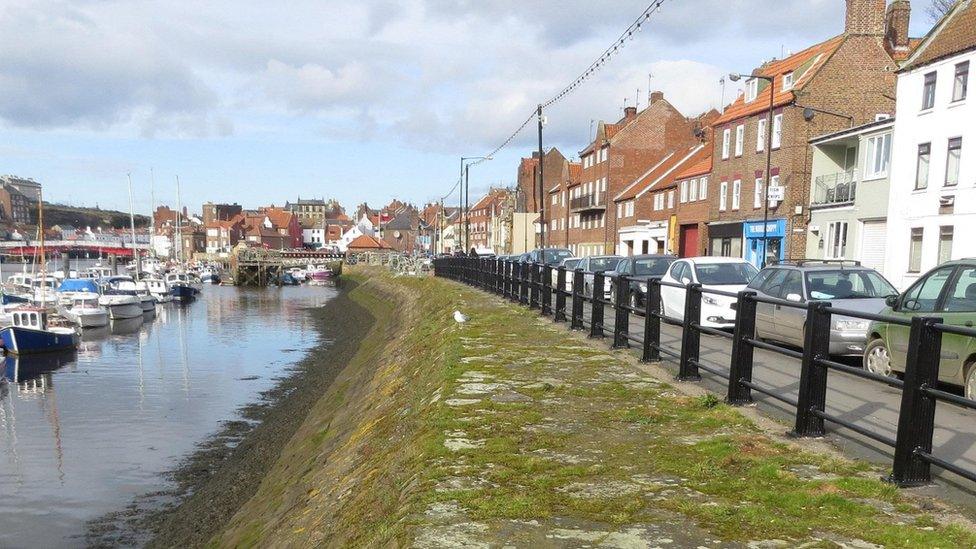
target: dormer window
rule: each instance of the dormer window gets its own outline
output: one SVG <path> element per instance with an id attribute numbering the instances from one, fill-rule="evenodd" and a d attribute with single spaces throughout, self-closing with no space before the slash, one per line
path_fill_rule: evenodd
<path id="1" fill-rule="evenodd" d="M 758 96 L 758 89 L 759 79 L 750 79 L 745 83 L 746 88 L 745 92 L 746 96 L 746 102 L 751 102 L 755 100 Z"/>
<path id="2" fill-rule="evenodd" d="M 794 84 L 794 73 L 790 72 L 783 75 L 782 80 L 782 89 L 784 92 L 792 89 Z"/>

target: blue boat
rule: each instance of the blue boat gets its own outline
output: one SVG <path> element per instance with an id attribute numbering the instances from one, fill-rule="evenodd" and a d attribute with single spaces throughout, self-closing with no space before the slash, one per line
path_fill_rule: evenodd
<path id="1" fill-rule="evenodd" d="M 12 325 L 0 330 L 0 342 L 8 353 L 19 355 L 64 351 L 77 349 L 79 340 L 79 335 L 73 328 L 49 327 L 47 314 L 42 308 L 34 307 L 23 307 L 12 312 Z"/>
<path id="2" fill-rule="evenodd" d="M 192 285 L 189 277 L 184 273 L 168 273 L 165 279 L 170 288 L 170 295 L 173 295 L 174 300 L 186 302 L 195 299 L 201 291 Z"/>

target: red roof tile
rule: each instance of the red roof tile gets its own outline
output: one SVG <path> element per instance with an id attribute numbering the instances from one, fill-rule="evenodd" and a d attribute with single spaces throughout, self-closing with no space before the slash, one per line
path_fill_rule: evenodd
<path id="1" fill-rule="evenodd" d="M 701 150 L 711 146 L 698 144 L 693 147 L 674 151 L 642 175 L 615 197 L 613 201 L 630 200 L 657 186 L 660 181 L 668 184 L 673 183 L 676 170 L 682 170 L 691 163 L 697 162 L 696 156 Z"/>
<path id="2" fill-rule="evenodd" d="M 375 238 L 369 235 L 363 234 L 351 241 L 347 247 L 349 249 L 364 249 L 362 250 L 371 249 L 376 250 L 389 249 L 389 246 Z"/>
<path id="3" fill-rule="evenodd" d="M 815 45 L 784 59 L 773 61 L 756 70 L 754 74 L 774 78 L 772 86 L 766 85 L 753 101 L 746 103 L 744 95 L 739 96 L 713 124 L 718 125 L 765 111 L 769 108 L 769 99 L 771 91 L 775 91 L 773 98 L 774 107 L 789 104 L 796 98 L 794 92 L 803 88 L 844 41 L 846 36 L 841 35 Z M 783 76 L 801 69 L 804 71 L 794 80 L 792 89 L 783 91 Z M 760 80 L 760 85 L 766 83 Z"/>
<path id="4" fill-rule="evenodd" d="M 970 0 L 969 2 L 958 2 L 933 28 L 910 57 L 909 61 L 903 70 L 910 70 L 965 51 L 976 49 L 976 2 Z"/>
<path id="5" fill-rule="evenodd" d="M 675 181 L 709 174 L 712 170 L 712 154 L 713 148 L 710 144 L 706 143 L 703 149 L 697 152 L 689 161 L 685 163 L 685 167 L 676 173 L 674 177 Z"/>

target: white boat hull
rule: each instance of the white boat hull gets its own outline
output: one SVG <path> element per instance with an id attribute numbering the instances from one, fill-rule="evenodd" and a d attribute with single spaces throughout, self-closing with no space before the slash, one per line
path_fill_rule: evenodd
<path id="1" fill-rule="evenodd" d="M 66 309 L 61 309 L 60 314 L 68 320 L 82 328 L 94 328 L 107 326 L 109 323 L 109 312 L 106 310 L 101 311 L 97 310 L 91 310 L 79 312 Z"/>

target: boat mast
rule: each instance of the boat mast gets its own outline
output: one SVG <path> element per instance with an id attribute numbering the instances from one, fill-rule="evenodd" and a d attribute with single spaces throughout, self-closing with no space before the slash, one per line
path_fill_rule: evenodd
<path id="1" fill-rule="evenodd" d="M 42 190 L 38 188 L 38 224 L 40 256 L 41 266 L 40 265 L 41 285 L 41 303 L 43 304 L 45 296 L 46 261 L 43 222 L 43 203 Z"/>
<path id="2" fill-rule="evenodd" d="M 179 245 L 177 249 L 177 261 L 180 268 L 182 269 L 183 246 L 181 225 L 182 223 L 182 211 L 181 194 L 179 178 L 177 174 L 176 178 L 177 194 L 177 225 L 176 229 Z"/>
<path id="3" fill-rule="evenodd" d="M 150 220 L 149 233 L 149 247 L 150 251 L 154 251 L 153 238 L 155 230 L 155 206 L 154 183 L 154 171 L 152 166 L 150 170 L 151 178 L 150 190 L 151 198 Z"/>
<path id="4" fill-rule="evenodd" d="M 135 262 L 136 274 L 136 281 L 140 280 L 141 276 L 140 260 L 136 246 L 136 235 L 134 217 L 132 195 L 132 188 L 131 173 L 127 173 L 129 206 L 130 214 L 130 224 L 132 240 L 132 244 L 133 258 Z"/>

